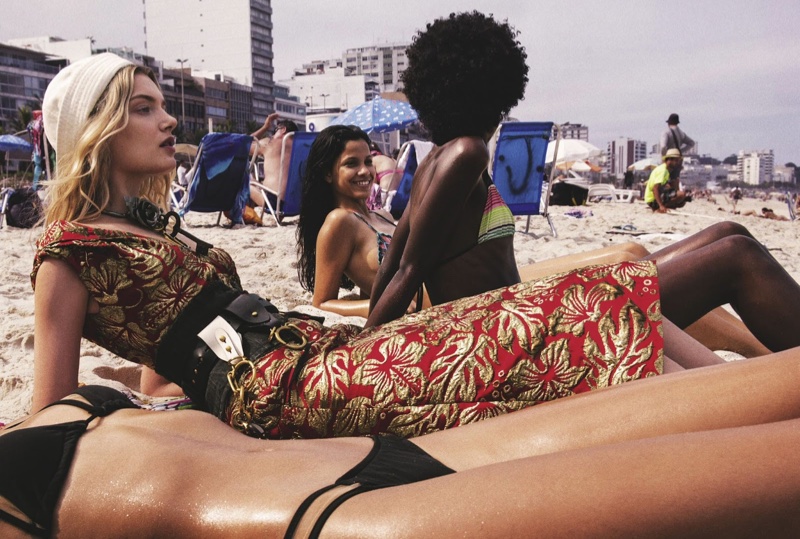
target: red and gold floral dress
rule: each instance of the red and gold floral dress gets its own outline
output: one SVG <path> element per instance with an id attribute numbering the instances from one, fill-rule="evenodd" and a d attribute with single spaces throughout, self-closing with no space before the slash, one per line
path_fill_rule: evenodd
<path id="1" fill-rule="evenodd" d="M 663 342 L 657 276 L 652 262 L 636 262 L 593 267 L 488 292 L 431 308 L 367 330 L 351 325 L 324 326 L 312 320 L 294 321 L 310 339 L 299 370 L 297 353 L 281 347 L 253 360 L 256 368 L 255 398 L 249 402 L 251 416 L 273 437 L 322 437 L 388 433 L 410 437 L 479 420 L 554 399 L 660 373 L 663 365 Z M 205 285 L 218 279 L 235 288 L 241 287 L 232 260 L 223 250 L 213 249 L 204 257 L 174 243 L 121 232 L 56 221 L 40 239 L 32 273 L 33 282 L 42 261 L 49 256 L 69 262 L 100 307 L 99 313 L 87 315 L 83 336 L 126 359 L 152 367 L 159 344 L 178 314 Z"/>

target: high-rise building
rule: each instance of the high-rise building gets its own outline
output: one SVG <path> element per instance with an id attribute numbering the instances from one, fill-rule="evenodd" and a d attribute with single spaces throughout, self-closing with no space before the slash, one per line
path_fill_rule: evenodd
<path id="1" fill-rule="evenodd" d="M 261 121 L 275 109 L 273 73 L 272 9 L 270 0 L 232 0 L 203 2 L 195 0 L 143 0 L 145 12 L 146 53 L 163 60 L 166 65 L 179 68 L 190 67 L 194 70 L 223 72 L 237 83 L 252 87 L 252 120 Z"/>
<path id="2" fill-rule="evenodd" d="M 377 80 L 380 85 L 380 92 L 389 92 L 402 91 L 403 87 L 400 77 L 407 67 L 406 49 L 409 44 L 378 45 L 366 47 L 347 49 L 343 55 L 343 65 L 346 75 L 362 75 Z"/>
<path id="3" fill-rule="evenodd" d="M 606 158 L 606 172 L 621 177 L 623 176 L 629 166 L 636 162 L 647 157 L 647 153 L 646 142 L 622 137 L 608 143 Z"/>
<path id="4" fill-rule="evenodd" d="M 771 182 L 773 178 L 774 162 L 774 157 L 773 150 L 749 151 L 741 150 L 737 156 L 737 173 L 740 180 L 747 184 L 756 185 Z"/>

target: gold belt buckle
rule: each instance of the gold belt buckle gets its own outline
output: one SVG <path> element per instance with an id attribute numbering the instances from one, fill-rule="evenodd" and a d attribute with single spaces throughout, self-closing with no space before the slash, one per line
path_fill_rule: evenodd
<path id="1" fill-rule="evenodd" d="M 304 349 L 308 343 L 308 339 L 301 329 L 294 324 L 289 323 L 273 329 L 270 336 L 289 349 L 298 350 Z M 299 340 L 301 342 L 291 342 L 286 339 L 291 337 L 282 335 L 282 332 L 289 332 L 289 334 Z"/>

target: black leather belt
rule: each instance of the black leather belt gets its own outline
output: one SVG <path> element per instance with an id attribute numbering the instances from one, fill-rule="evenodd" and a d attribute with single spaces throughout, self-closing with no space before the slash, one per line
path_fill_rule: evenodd
<path id="1" fill-rule="evenodd" d="M 233 289 L 217 281 L 207 286 L 188 305 L 162 340 L 155 362 L 156 371 L 181 387 L 197 407 L 213 413 L 219 417 L 224 413 L 231 394 L 227 381 L 228 374 L 239 360 L 247 358 L 257 358 L 280 346 L 305 347 L 306 341 L 305 336 L 292 330 L 291 324 L 287 325 L 285 317 L 267 300 L 256 295 Z M 209 336 L 216 338 L 218 342 L 209 341 Z M 199 337 L 201 333 L 206 335 L 205 341 Z"/>

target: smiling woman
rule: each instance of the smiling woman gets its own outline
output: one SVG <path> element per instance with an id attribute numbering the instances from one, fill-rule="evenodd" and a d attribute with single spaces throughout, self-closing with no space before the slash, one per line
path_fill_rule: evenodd
<path id="1" fill-rule="evenodd" d="M 304 180 L 301 210 L 297 231 L 300 281 L 307 290 L 313 291 L 313 304 L 319 308 L 347 316 L 367 316 L 369 305 L 368 295 L 379 267 L 391 241 L 395 226 L 392 216 L 384 210 L 370 210 L 366 204 L 377 176 L 369 146 L 370 140 L 367 134 L 356 127 L 336 125 L 325 129 L 319 134 L 310 151 L 306 176 Z M 338 295 L 340 287 L 352 289 L 354 285 L 359 286 L 362 298 L 358 300 L 339 300 Z"/>

